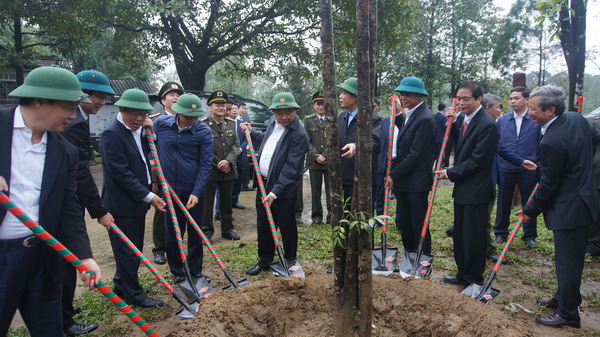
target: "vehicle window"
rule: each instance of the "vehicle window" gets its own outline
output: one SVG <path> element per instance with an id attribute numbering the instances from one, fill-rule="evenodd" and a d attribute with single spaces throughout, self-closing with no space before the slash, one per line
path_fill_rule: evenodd
<path id="1" fill-rule="evenodd" d="M 247 112 L 250 119 L 252 123 L 263 123 L 269 119 L 272 115 L 272 113 L 264 106 L 259 105 L 255 103 L 246 101 L 247 107 Z"/>

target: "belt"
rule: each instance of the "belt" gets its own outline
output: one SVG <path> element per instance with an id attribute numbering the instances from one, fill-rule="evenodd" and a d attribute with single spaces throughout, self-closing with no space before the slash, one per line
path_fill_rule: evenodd
<path id="1" fill-rule="evenodd" d="M 24 247 L 28 248 L 37 246 L 40 242 L 39 238 L 33 235 L 28 237 L 18 239 L 0 240 L 0 248 L 13 248 Z"/>

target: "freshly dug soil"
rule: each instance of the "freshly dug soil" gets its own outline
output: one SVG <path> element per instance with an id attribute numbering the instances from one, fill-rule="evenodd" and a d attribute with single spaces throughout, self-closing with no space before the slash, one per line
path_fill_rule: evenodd
<path id="1" fill-rule="evenodd" d="M 194 320 L 180 321 L 179 327 L 167 336 L 296 336 L 300 337 L 333 336 L 335 312 L 334 303 L 333 275 L 308 275 L 306 280 L 291 278 L 276 278 L 260 280 L 236 291 L 221 291 L 202 301 L 199 314 Z M 385 277 L 373 276 L 374 327 L 373 336 L 534 336 L 529 328 L 494 308 L 474 300 L 428 280 L 403 279 L 398 276 Z"/>

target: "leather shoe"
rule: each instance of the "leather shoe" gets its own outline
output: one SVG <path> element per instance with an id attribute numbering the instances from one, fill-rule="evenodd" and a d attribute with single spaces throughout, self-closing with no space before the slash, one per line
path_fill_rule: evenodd
<path id="1" fill-rule="evenodd" d="M 533 249 L 537 248 L 537 244 L 536 244 L 535 240 L 524 240 L 525 244 L 528 248 Z"/>
<path id="2" fill-rule="evenodd" d="M 536 304 L 539 306 L 544 307 L 551 309 L 557 309 L 558 307 L 558 303 L 556 299 L 554 298 L 549 299 L 551 300 L 544 300 L 540 299 L 536 300 Z"/>
<path id="3" fill-rule="evenodd" d="M 454 231 L 454 226 L 452 226 L 448 227 L 445 231 L 446 235 L 449 237 L 453 237 Z"/>
<path id="4" fill-rule="evenodd" d="M 185 276 L 181 275 L 178 275 L 174 277 L 174 283 L 177 284 L 181 283 L 186 281 L 186 280 Z"/>
<path id="5" fill-rule="evenodd" d="M 262 271 L 270 269 L 261 262 L 258 262 L 255 266 L 247 270 L 246 273 L 247 275 L 251 275 L 251 276 L 259 274 Z"/>
<path id="6" fill-rule="evenodd" d="M 496 236 L 494 240 L 493 241 L 494 244 L 499 244 L 503 243 L 507 241 L 507 238 L 505 237 L 500 236 Z"/>
<path id="7" fill-rule="evenodd" d="M 164 252 L 154 253 L 154 262 L 159 265 L 163 265 L 166 263 L 165 254 Z"/>
<path id="8" fill-rule="evenodd" d="M 65 335 L 70 336 L 76 336 L 90 332 L 95 330 L 98 328 L 98 324 L 83 324 L 77 323 L 75 322 L 72 326 L 65 330 L 64 331 Z"/>
<path id="9" fill-rule="evenodd" d="M 568 320 L 563 318 L 557 314 L 547 316 L 535 318 L 535 322 L 542 325 L 551 327 L 555 328 L 559 328 L 563 326 L 570 326 L 576 328 L 580 328 L 581 324 L 580 320 Z"/>
<path id="10" fill-rule="evenodd" d="M 149 297 L 146 297 L 146 298 L 143 302 L 135 304 L 136 305 L 144 308 L 161 307 L 164 305 L 164 302 L 161 300 L 154 299 Z"/>
<path id="11" fill-rule="evenodd" d="M 222 238 L 229 240 L 240 240 L 240 235 L 232 231 L 227 233 L 226 233 L 222 235 Z"/>
<path id="12" fill-rule="evenodd" d="M 460 285 L 465 285 L 465 280 L 457 277 L 455 276 L 445 276 L 442 280 L 446 283 Z"/>
<path id="13" fill-rule="evenodd" d="M 232 205 L 233 208 L 240 209 L 245 209 L 246 207 L 242 205 L 238 202 L 234 203 Z"/>

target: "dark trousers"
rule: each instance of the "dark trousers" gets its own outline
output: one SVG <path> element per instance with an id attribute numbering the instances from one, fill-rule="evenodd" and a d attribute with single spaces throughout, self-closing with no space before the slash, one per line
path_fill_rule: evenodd
<path id="1" fill-rule="evenodd" d="M 247 181 L 244 183 L 244 179 L 246 176 L 246 169 L 248 165 L 248 159 L 245 151 L 242 151 L 238 157 L 236 161 L 237 173 L 237 177 L 234 181 L 234 185 L 232 195 L 232 203 L 239 203 L 239 196 L 241 192 L 242 185 L 247 185 Z"/>
<path id="2" fill-rule="evenodd" d="M 234 183 L 234 180 L 219 181 L 217 182 L 208 180 L 206 184 L 204 194 L 202 221 L 200 225 L 205 234 L 210 237 L 214 234 L 213 215 L 213 211 L 215 199 L 216 188 L 218 187 L 220 195 L 219 203 L 220 207 L 221 227 L 221 236 L 234 230 L 234 226 L 232 220 L 232 195 Z"/>
<path id="3" fill-rule="evenodd" d="M 435 143 L 434 146 L 432 154 L 432 162 L 435 164 L 439 156 L 440 151 L 442 144 L 443 143 Z M 450 154 L 446 153 L 446 157 L 449 157 L 449 155 Z M 448 152 L 448 147 L 446 151 L 446 152 Z M 443 166 L 444 162 L 441 163 Z M 444 159 L 445 162 L 445 158 L 444 157 Z"/>
<path id="4" fill-rule="evenodd" d="M 163 212 L 157 211 L 155 210 L 153 221 L 153 229 L 152 233 L 153 237 L 153 242 L 154 246 L 152 250 L 153 254 L 160 253 L 164 253 L 166 250 L 165 227 L 164 216 Z M 163 198 L 162 188 L 159 188 L 156 194 L 160 197 Z"/>
<path id="5" fill-rule="evenodd" d="M 63 337 L 63 330 L 61 304 L 61 284 L 51 277 L 47 271 L 43 256 L 42 242 L 34 247 L 22 247 L 8 248 L 4 241 L 0 241 L 0 336 L 6 336 L 12 320 L 17 309 L 18 309 L 32 337 L 40 336 L 47 337 Z M 55 268 L 61 268 L 60 263 Z"/>
<path id="6" fill-rule="evenodd" d="M 488 204 L 468 205 L 457 204 L 455 201 L 454 206 L 454 255 L 458 270 L 457 277 L 464 280 L 468 283 L 476 282 L 480 283 L 483 282 L 483 273 L 485 269 L 486 247 L 487 243 L 486 236 L 486 227 L 488 227 Z"/>
<path id="7" fill-rule="evenodd" d="M 138 257 L 133 253 L 119 237 L 111 231 L 109 231 L 109 236 L 116 264 L 116 270 L 113 278 L 114 284 L 114 291 L 118 294 L 123 294 L 125 301 L 129 304 L 138 304 L 144 301 L 147 297 L 139 283 L 138 272 L 140 261 Z M 145 223 L 145 216 L 131 217 L 119 217 L 115 216 L 115 222 L 121 230 L 140 251 L 143 251 Z"/>
<path id="8" fill-rule="evenodd" d="M 302 179 L 301 181 L 296 199 L 295 210 L 295 216 L 296 218 L 300 219 L 302 218 L 303 208 L 303 184 Z M 300 178 L 303 179 L 303 176 Z"/>
<path id="9" fill-rule="evenodd" d="M 375 187 L 375 206 L 376 214 L 379 215 L 383 214 L 384 205 L 385 185 L 385 172 L 380 172 L 382 173 L 377 173 L 377 175 Z"/>
<path id="10" fill-rule="evenodd" d="M 297 258 L 297 250 L 298 236 L 297 227 L 293 210 L 296 203 L 296 198 L 288 199 L 276 199 L 270 207 L 276 227 L 280 229 L 281 235 L 280 239 L 283 243 L 284 253 L 286 260 Z M 261 263 L 269 264 L 273 262 L 275 251 L 275 247 L 270 228 L 267 218 L 266 211 L 262 202 L 261 193 L 257 191 L 256 203 L 257 215 L 258 253 Z"/>
<path id="11" fill-rule="evenodd" d="M 566 319 L 571 319 L 575 320 L 580 319 L 579 315 L 578 308 L 582 301 L 580 290 L 582 274 L 584 265 L 584 259 L 587 241 L 590 230 L 590 225 L 567 230 L 554 230 L 555 262 L 555 269 L 557 278 L 558 288 L 554 298 L 560 303 L 556 313 Z"/>
<path id="12" fill-rule="evenodd" d="M 396 225 L 401 234 L 405 251 L 416 252 L 418 249 L 418 245 L 427 208 L 427 202 L 428 192 L 413 193 L 395 190 L 397 203 L 396 210 Z M 427 255 L 431 255 L 431 240 L 429 230 L 423 242 L 423 252 Z"/>
<path id="13" fill-rule="evenodd" d="M 71 327 L 75 322 L 73 318 L 74 314 L 73 301 L 76 288 L 77 280 L 77 273 L 76 269 L 71 266 L 66 260 L 62 259 L 61 263 L 62 263 L 61 279 L 62 281 L 62 303 L 63 329 L 65 330 Z"/>
<path id="14" fill-rule="evenodd" d="M 533 171 L 508 172 L 500 170 L 500 181 L 498 191 L 498 201 L 496 221 L 494 228 L 494 232 L 497 237 L 507 237 L 509 233 L 508 227 L 509 227 L 512 202 L 515 186 L 518 184 L 520 188 L 522 205 L 525 205 L 538 179 L 537 174 Z M 522 240 L 535 240 L 537 236 L 537 222 L 535 218 L 524 224 Z"/>
<path id="15" fill-rule="evenodd" d="M 322 222 L 324 220 L 322 203 L 321 200 L 323 179 L 325 183 L 326 203 L 327 210 L 329 215 L 331 208 L 331 199 L 329 185 L 329 179 L 327 170 L 309 170 L 309 174 L 311 186 L 311 218 L 313 222 L 318 223 Z"/>
<path id="16" fill-rule="evenodd" d="M 187 260 L 192 276 L 197 276 L 202 274 L 203 247 L 201 238 L 181 210 L 176 205 L 175 209 L 178 224 L 182 238 L 183 238 L 186 232 L 188 233 L 187 256 Z M 167 240 L 167 260 L 172 274 L 176 276 L 184 276 L 182 257 L 178 246 L 172 219 L 171 213 L 167 211 L 164 215 L 166 219 L 165 233 Z M 198 204 L 194 207 L 188 210 L 191 216 L 199 226 L 199 219 L 202 219 L 203 203 L 202 198 L 199 198 Z M 175 191 L 183 203 L 188 201 L 191 191 Z"/>

